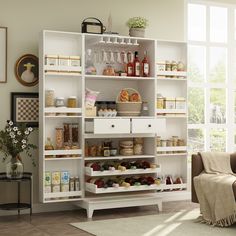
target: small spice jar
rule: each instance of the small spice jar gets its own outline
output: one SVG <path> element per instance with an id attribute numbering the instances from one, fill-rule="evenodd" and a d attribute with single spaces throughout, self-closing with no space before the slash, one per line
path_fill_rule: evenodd
<path id="1" fill-rule="evenodd" d="M 72 108 L 76 108 L 77 106 L 77 97 L 75 96 L 70 96 L 67 101 L 67 107 Z"/>
<path id="2" fill-rule="evenodd" d="M 162 137 L 158 136 L 156 138 L 156 143 L 157 147 L 160 147 L 161 145 L 161 138 Z"/>
<path id="3" fill-rule="evenodd" d="M 164 107 L 164 97 L 160 94 L 158 94 L 157 97 L 157 109 L 163 109 Z"/>
<path id="4" fill-rule="evenodd" d="M 171 71 L 172 67 L 172 66 L 171 62 L 167 60 L 166 62 L 165 60 L 165 70 L 167 71 Z"/>
<path id="5" fill-rule="evenodd" d="M 45 58 L 45 65 L 56 66 L 58 65 L 58 56 L 56 55 L 46 55 Z"/>
<path id="6" fill-rule="evenodd" d="M 164 105 L 165 109 L 175 109 L 175 98 L 165 98 Z"/>
<path id="7" fill-rule="evenodd" d="M 57 127 L 55 128 L 56 130 L 56 149 L 63 149 L 63 134 L 64 132 L 63 127 Z"/>
<path id="8" fill-rule="evenodd" d="M 177 70 L 180 71 L 184 71 L 185 69 L 184 63 L 180 61 L 179 61 L 177 65 Z"/>
<path id="9" fill-rule="evenodd" d="M 171 64 L 171 71 L 177 71 L 177 67 L 178 69 L 176 61 L 172 61 Z"/>
<path id="10" fill-rule="evenodd" d="M 53 107 L 55 102 L 55 90 L 53 89 L 48 89 L 50 90 L 46 90 L 45 93 L 45 106 L 48 107 Z"/>
<path id="11" fill-rule="evenodd" d="M 59 55 L 58 60 L 58 65 L 61 66 L 69 66 L 69 56 L 65 56 Z"/>
<path id="12" fill-rule="evenodd" d="M 161 140 L 161 147 L 166 147 L 167 143 L 166 140 Z M 164 154 L 167 152 L 165 151 L 160 152 Z"/>
<path id="13" fill-rule="evenodd" d="M 80 56 L 70 56 L 69 58 L 70 62 L 69 63 L 71 67 L 80 67 L 81 63 Z"/>
<path id="14" fill-rule="evenodd" d="M 65 107 L 65 101 L 64 97 L 57 97 L 56 100 L 55 104 L 57 108 L 58 107 Z"/>
<path id="15" fill-rule="evenodd" d="M 172 144 L 173 146 L 177 146 L 178 144 L 178 136 L 172 136 Z"/>
<path id="16" fill-rule="evenodd" d="M 177 146 L 185 146 L 185 140 L 183 139 L 178 139 Z"/>
<path id="17" fill-rule="evenodd" d="M 182 110 L 186 109 L 186 101 L 184 97 L 177 97 L 176 100 L 176 109 L 184 109 Z"/>
<path id="18" fill-rule="evenodd" d="M 157 70 L 160 71 L 165 71 L 166 69 L 166 65 L 165 61 L 161 61 L 157 63 Z"/>

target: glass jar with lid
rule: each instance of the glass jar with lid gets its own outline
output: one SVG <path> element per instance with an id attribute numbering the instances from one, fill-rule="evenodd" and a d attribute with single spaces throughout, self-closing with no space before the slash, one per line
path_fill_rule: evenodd
<path id="1" fill-rule="evenodd" d="M 45 91 L 45 106 L 48 107 L 53 107 L 55 104 L 55 90 L 53 89 L 49 89 Z"/>
<path id="2" fill-rule="evenodd" d="M 70 108 L 76 108 L 77 106 L 77 97 L 75 96 L 70 96 L 67 101 L 67 106 Z"/>
<path id="3" fill-rule="evenodd" d="M 56 107 L 65 107 L 65 101 L 64 97 L 57 97 L 56 100 L 56 105 L 55 103 Z"/>
<path id="4" fill-rule="evenodd" d="M 56 149 L 63 149 L 63 134 L 64 132 L 63 127 L 57 127 L 55 128 L 56 132 Z"/>

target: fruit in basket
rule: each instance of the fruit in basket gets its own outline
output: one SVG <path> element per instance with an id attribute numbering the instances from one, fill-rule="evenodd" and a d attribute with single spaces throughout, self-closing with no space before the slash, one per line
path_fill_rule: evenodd
<path id="1" fill-rule="evenodd" d="M 140 100 L 140 97 L 138 93 L 132 93 L 129 98 L 129 101 L 132 102 L 140 102 L 141 98 Z"/>
<path id="2" fill-rule="evenodd" d="M 150 176 L 148 176 L 147 179 L 147 184 L 150 185 L 154 184 L 155 182 L 154 178 Z"/>
<path id="3" fill-rule="evenodd" d="M 119 100 L 122 102 L 128 102 L 129 100 L 129 92 L 128 91 L 124 89 L 125 90 L 121 90 Z"/>

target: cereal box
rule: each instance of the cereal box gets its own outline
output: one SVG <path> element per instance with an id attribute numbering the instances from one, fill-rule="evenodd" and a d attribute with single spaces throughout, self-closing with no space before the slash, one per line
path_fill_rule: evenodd
<path id="1" fill-rule="evenodd" d="M 69 178 L 70 176 L 68 171 L 61 171 L 61 183 L 62 185 L 67 184 L 69 184 Z"/>
<path id="2" fill-rule="evenodd" d="M 51 172 L 46 171 L 44 177 L 44 185 L 47 186 L 51 186 Z"/>
<path id="3" fill-rule="evenodd" d="M 52 177 L 51 175 L 52 181 L 52 185 L 60 185 L 60 172 L 52 172 Z"/>

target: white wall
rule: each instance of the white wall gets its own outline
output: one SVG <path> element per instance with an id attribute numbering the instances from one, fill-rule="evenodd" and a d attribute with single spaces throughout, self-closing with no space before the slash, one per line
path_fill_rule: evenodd
<path id="1" fill-rule="evenodd" d="M 18 57 L 27 53 L 38 55 L 38 35 L 41 30 L 46 29 L 69 31 L 75 31 L 80 32 L 82 20 L 90 15 L 99 18 L 105 25 L 110 11 L 113 19 L 113 31 L 117 31 L 122 35 L 128 35 L 128 28 L 124 25 L 128 18 L 134 16 L 144 16 L 149 19 L 149 26 L 146 33 L 146 37 L 175 40 L 181 41 L 184 40 L 184 21 L 185 23 L 184 15 L 184 0 L 125 0 L 55 0 L 0 0 L 0 26 L 8 26 L 8 82 L 5 84 L 0 84 L 0 130 L 4 127 L 6 120 L 10 118 L 10 92 L 38 92 L 38 86 L 30 88 L 23 86 L 16 81 L 14 73 L 14 65 Z M 32 167 L 30 160 L 24 159 L 25 170 L 33 172 L 35 181 L 34 192 L 34 201 L 38 202 L 37 192 L 38 188 L 38 168 Z M 14 196 L 8 188 L 8 192 L 0 195 L 0 201 L 7 196 L 9 198 Z M 38 143 L 37 132 L 31 137 L 34 143 Z M 5 170 L 4 164 L 0 161 L 0 172 Z M 38 160 L 38 152 L 35 152 L 35 159 Z"/>

